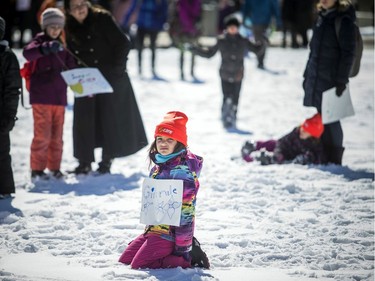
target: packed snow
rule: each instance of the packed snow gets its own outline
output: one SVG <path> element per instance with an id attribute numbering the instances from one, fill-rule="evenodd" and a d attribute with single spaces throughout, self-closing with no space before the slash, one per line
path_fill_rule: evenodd
<path id="1" fill-rule="evenodd" d="M 349 82 L 356 115 L 342 120 L 345 151 L 342 166 L 304 166 L 293 164 L 262 166 L 257 162 L 247 163 L 239 157 L 242 144 L 248 139 L 261 140 L 281 137 L 315 113 L 315 109 L 303 107 L 302 75 L 308 56 L 308 49 L 284 49 L 275 47 L 269 49 L 266 64 L 272 70 L 278 71 L 279 75 L 256 69 L 256 58 L 251 53 L 245 61 L 245 78 L 243 82 L 238 113 L 237 130 L 227 131 L 221 126 L 220 115 L 222 96 L 218 71 L 221 57 L 217 54 L 212 59 L 196 58 L 196 75 L 202 83 L 193 83 L 187 74 L 187 81 L 179 81 L 179 51 L 173 48 L 158 50 L 156 68 L 161 80 L 152 80 L 151 71 L 140 78 L 137 73 L 137 55 L 135 51 L 130 52 L 128 67 L 149 140 L 151 143 L 155 126 L 169 110 L 180 110 L 188 115 L 188 141 L 191 151 L 205 158 L 200 180 L 201 186 L 197 201 L 195 234 L 211 261 L 211 269 L 185 269 L 133 270 L 117 261 L 129 242 L 143 231 L 144 225 L 139 223 L 142 182 L 148 175 L 147 147 L 131 156 L 115 160 L 111 174 L 100 176 L 69 176 L 63 180 L 54 180 L 32 184 L 30 180 L 29 155 L 33 131 L 32 111 L 19 106 L 17 127 L 11 132 L 13 165 L 16 184 L 15 198 L 0 201 L 0 278 L 7 281 L 140 280 L 216 281 L 249 280 L 286 281 L 329 280 L 350 281 L 374 280 L 374 50 L 370 48 L 364 50 L 360 74 Z M 69 91 L 69 105 L 66 111 L 62 170 L 72 170 L 77 164 L 72 148 L 72 120 L 73 95 Z M 150 69 L 150 51 L 144 50 L 143 69 Z M 22 66 L 24 60 L 20 51 L 15 50 Z M 188 54 L 186 75 L 190 66 Z M 96 153 L 100 161 L 100 150 Z"/>

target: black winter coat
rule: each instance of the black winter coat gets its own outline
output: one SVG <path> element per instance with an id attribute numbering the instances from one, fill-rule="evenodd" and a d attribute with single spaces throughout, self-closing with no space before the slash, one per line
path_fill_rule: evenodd
<path id="1" fill-rule="evenodd" d="M 20 76 L 20 69 L 18 61 L 16 56 L 10 48 L 6 45 L 7 41 L 1 41 L 0 44 L 0 109 L 0 120 L 3 118 L 13 118 L 16 116 L 18 107 L 19 97 L 22 87 L 22 80 Z"/>
<path id="2" fill-rule="evenodd" d="M 114 89 L 114 93 L 95 95 L 91 97 L 75 98 L 74 111 L 73 138 L 74 144 L 74 155 L 77 159 L 90 162 L 94 161 L 93 149 L 101 146 L 106 157 L 115 158 L 130 155 L 147 145 L 146 134 L 130 80 L 126 71 L 126 62 L 130 47 L 130 41 L 119 28 L 109 13 L 101 10 L 90 9 L 88 15 L 82 25 L 71 16 L 67 15 L 66 30 L 67 46 L 79 59 L 78 63 L 85 66 L 98 68 Z"/>
<path id="3" fill-rule="evenodd" d="M 282 163 L 290 161 L 295 161 L 300 164 L 320 164 L 325 163 L 326 159 L 323 148 L 323 146 L 320 139 L 315 138 L 311 137 L 307 139 L 301 139 L 299 136 L 300 127 L 295 127 L 293 131 L 277 140 L 276 145 L 274 152 L 274 157 L 277 163 L 281 164 Z"/>
<path id="4" fill-rule="evenodd" d="M 22 83 L 20 72 L 19 64 L 16 56 L 8 46 L 8 42 L 4 40 L 0 42 L 0 194 L 10 194 L 15 192 L 15 188 L 13 174 L 11 164 L 9 131 L 13 128 L 19 100 L 19 94 L 21 93 Z"/>
<path id="5" fill-rule="evenodd" d="M 355 9 L 351 5 L 347 10 L 342 12 L 335 10 L 327 12 L 320 12 L 313 30 L 313 35 L 310 44 L 310 53 L 304 74 L 304 79 L 303 86 L 305 93 L 303 104 L 306 106 L 311 106 L 316 107 L 320 113 L 321 111 L 322 93 L 327 90 L 334 87 L 339 84 L 346 84 L 349 80 L 349 75 L 355 52 Z M 335 28 L 335 20 L 338 16 L 342 17 L 341 27 L 338 39 Z"/>
<path id="6" fill-rule="evenodd" d="M 254 44 L 250 41 L 239 34 L 233 35 L 225 34 L 221 34 L 217 39 L 217 43 L 213 46 L 206 49 L 198 48 L 193 49 L 194 53 L 200 56 L 204 57 L 209 58 L 215 55 L 217 51 L 220 51 L 222 59 L 221 65 L 219 70 L 221 79 L 228 82 L 239 82 L 243 79 L 244 73 L 244 57 L 247 51 L 257 52 L 261 47 Z"/>

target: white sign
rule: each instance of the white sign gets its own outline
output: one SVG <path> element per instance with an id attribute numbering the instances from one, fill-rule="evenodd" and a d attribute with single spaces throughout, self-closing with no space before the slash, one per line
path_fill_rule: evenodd
<path id="1" fill-rule="evenodd" d="M 142 188 L 142 203 L 140 217 L 140 222 L 149 225 L 156 225 L 163 224 L 176 226 L 180 225 L 181 210 L 182 206 L 183 184 L 183 180 L 172 180 L 160 179 L 146 178 L 143 183 Z"/>
<path id="2" fill-rule="evenodd" d="M 66 83 L 72 90 L 77 98 L 97 94 L 108 93 L 112 93 L 113 89 L 108 82 L 97 68 L 77 68 L 61 72 L 61 74 Z"/>
<path id="3" fill-rule="evenodd" d="M 327 124 L 335 122 L 340 120 L 340 119 L 354 115 L 354 110 L 351 99 L 350 94 L 349 87 L 348 83 L 343 93 L 339 98 L 336 94 L 336 89 L 335 87 L 324 92 L 323 91 L 322 104 L 322 120 L 323 124 Z"/>

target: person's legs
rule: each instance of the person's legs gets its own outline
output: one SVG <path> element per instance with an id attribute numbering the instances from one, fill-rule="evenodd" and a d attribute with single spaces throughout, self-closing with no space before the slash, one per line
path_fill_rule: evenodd
<path id="1" fill-rule="evenodd" d="M 138 52 L 138 72 L 140 76 L 142 73 L 142 53 L 144 44 L 145 30 L 140 28 L 139 27 L 137 31 L 136 42 L 136 48 Z"/>
<path id="2" fill-rule="evenodd" d="M 56 171 L 60 170 L 61 160 L 62 160 L 63 144 L 63 128 L 64 124 L 65 106 L 50 106 L 52 114 L 52 123 L 51 138 L 48 149 L 48 153 L 47 168 L 51 171 Z"/>
<path id="3" fill-rule="evenodd" d="M 32 107 L 34 123 L 34 135 L 31 146 L 30 161 L 31 170 L 36 171 L 43 171 L 47 166 L 48 153 L 48 149 L 51 137 L 51 120 L 52 120 L 50 108 L 46 105 L 34 104 Z"/>
<path id="4" fill-rule="evenodd" d="M 344 150 L 343 143 L 343 132 L 341 124 L 338 120 L 337 122 L 326 124 L 325 125 L 324 131 L 321 138 L 327 158 L 328 163 L 331 163 L 341 165 L 342 163 L 342 158 Z"/>
<path id="5" fill-rule="evenodd" d="M 268 43 L 268 39 L 266 36 L 266 31 L 267 27 L 263 25 L 253 25 L 252 29 L 254 34 L 255 41 L 258 42 L 262 43 L 264 46 L 264 50 L 262 53 L 258 54 L 257 53 L 258 64 L 258 68 L 264 68 L 264 60 Z"/>
<path id="6" fill-rule="evenodd" d="M 10 145 L 10 140 L 9 133 L 5 134 L 0 134 L 0 180 L 0 195 L 4 195 L 8 194 L 15 193 L 15 188 L 12 168 L 11 164 Z"/>
<path id="7" fill-rule="evenodd" d="M 166 240 L 157 235 L 146 235 L 146 238 L 144 242 L 138 250 L 131 262 L 131 267 L 135 269 L 140 268 L 148 268 L 152 269 L 159 268 L 165 268 L 169 266 L 163 265 L 163 258 L 167 257 L 167 256 L 171 255 L 174 249 L 174 242 Z"/>
<path id="8" fill-rule="evenodd" d="M 277 141 L 275 140 L 268 140 L 266 141 L 257 141 L 255 146 L 255 150 L 260 150 L 265 147 L 266 151 L 273 152 L 276 146 Z"/>
<path id="9" fill-rule="evenodd" d="M 156 41 L 158 33 L 158 31 L 156 31 L 152 30 L 148 32 L 148 33 L 150 37 L 150 41 L 151 57 L 151 63 L 152 73 L 155 77 L 156 75 L 155 67 L 156 53 Z"/>
<path id="10" fill-rule="evenodd" d="M 143 244 L 145 243 L 146 239 L 144 235 L 142 234 L 137 237 L 137 238 L 130 242 L 123 253 L 119 259 L 119 262 L 129 265 L 132 261 L 134 257 Z"/>
<path id="11" fill-rule="evenodd" d="M 237 125 L 236 124 L 238 107 L 239 102 L 240 94 L 241 89 L 242 81 L 238 82 L 233 83 L 233 93 L 232 98 L 233 102 L 232 107 L 232 115 L 234 119 L 233 122 L 233 126 Z"/>
<path id="12" fill-rule="evenodd" d="M 231 127 L 232 125 L 231 111 L 233 102 L 232 97 L 233 87 L 233 83 L 228 82 L 223 80 L 221 80 L 223 96 L 221 111 L 221 116 L 224 127 L 227 128 Z"/>
<path id="13" fill-rule="evenodd" d="M 95 143 L 95 134 L 97 122 L 95 113 L 96 109 L 96 97 L 95 96 L 89 97 L 76 98 L 74 102 L 73 135 L 73 143 L 74 157 L 79 160 L 79 165 L 74 171 L 75 173 L 80 174 L 82 173 L 85 174 L 91 171 L 91 162 L 95 161 L 94 153 Z"/>
<path id="14" fill-rule="evenodd" d="M 180 74 L 181 80 L 185 80 L 184 71 L 184 54 L 183 45 L 180 49 Z"/>

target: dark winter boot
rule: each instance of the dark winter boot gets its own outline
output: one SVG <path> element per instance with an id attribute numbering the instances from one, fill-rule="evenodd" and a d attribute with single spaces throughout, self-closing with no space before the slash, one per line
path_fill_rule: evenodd
<path id="1" fill-rule="evenodd" d="M 92 163 L 81 161 L 80 161 L 78 166 L 75 168 L 74 173 L 75 174 L 87 174 L 92 171 L 91 164 Z"/>
<path id="2" fill-rule="evenodd" d="M 191 265 L 194 267 L 200 267 L 208 269 L 210 268 L 210 264 L 207 256 L 205 252 L 201 249 L 199 241 L 194 237 L 193 236 L 192 250 L 190 251 L 191 261 Z"/>
<path id="3" fill-rule="evenodd" d="M 224 128 L 228 129 L 230 128 L 234 128 L 235 126 L 235 115 L 233 103 L 231 98 L 227 98 L 224 102 L 222 106 L 222 120 Z"/>
<path id="4" fill-rule="evenodd" d="M 274 164 L 275 162 L 273 155 L 273 154 L 268 152 L 264 149 L 262 149 L 262 150 L 259 157 L 258 156 L 257 160 L 260 161 L 261 165 L 267 165 Z"/>
<path id="5" fill-rule="evenodd" d="M 110 169 L 113 161 L 113 159 L 107 159 L 105 160 L 104 160 L 99 163 L 99 168 L 98 166 L 97 172 L 99 172 L 101 174 L 105 174 L 110 173 Z"/>
<path id="6" fill-rule="evenodd" d="M 49 179 L 49 177 L 44 171 L 40 170 L 32 170 L 31 172 L 31 176 L 32 180 L 35 180 L 40 179 L 45 180 Z"/>
<path id="7" fill-rule="evenodd" d="M 345 148 L 343 147 L 328 147 L 327 149 L 326 147 L 328 162 L 330 163 L 338 165 L 342 165 L 342 159 Z"/>

